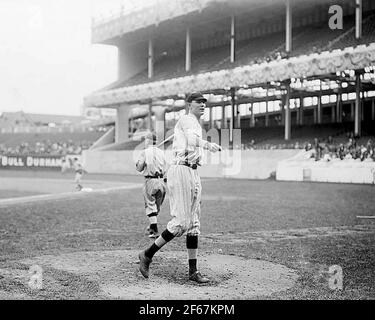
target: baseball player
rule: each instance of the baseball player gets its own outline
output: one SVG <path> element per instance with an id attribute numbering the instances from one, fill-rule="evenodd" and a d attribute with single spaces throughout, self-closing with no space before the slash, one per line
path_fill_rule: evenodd
<path id="1" fill-rule="evenodd" d="M 152 134 L 145 137 L 145 150 L 143 150 L 136 164 L 136 169 L 144 174 L 145 180 L 143 190 L 143 194 L 145 205 L 146 216 L 148 217 L 150 225 L 147 230 L 149 238 L 155 238 L 159 236 L 157 224 L 157 218 L 166 193 L 166 187 L 164 181 L 166 179 L 165 175 L 166 171 L 166 162 L 164 152 L 155 146 L 156 140 L 156 135 Z"/>
<path id="2" fill-rule="evenodd" d="M 149 278 L 149 267 L 153 257 L 156 252 L 175 237 L 179 237 L 186 233 L 186 245 L 188 253 L 189 273 L 189 279 L 198 283 L 206 283 L 211 280 L 201 275 L 197 268 L 198 235 L 200 234 L 200 217 L 201 183 L 197 168 L 200 164 L 203 148 L 207 149 L 212 152 L 221 150 L 220 146 L 202 139 L 202 129 L 199 122 L 200 117 L 204 114 L 205 104 L 206 100 L 201 93 L 196 92 L 189 95 L 186 100 L 188 108 L 188 114 L 181 117 L 176 124 L 174 129 L 173 152 L 173 158 L 172 163 L 168 170 L 167 177 L 167 185 L 169 194 L 170 212 L 172 218 L 167 225 L 167 227 L 149 248 L 139 253 L 140 264 L 139 269 L 142 274 L 145 278 Z"/>
<path id="3" fill-rule="evenodd" d="M 77 157 L 76 156 L 73 160 L 73 166 L 75 173 L 75 177 L 74 181 L 76 185 L 76 189 L 80 192 L 83 188 L 82 183 L 82 179 L 84 171 L 82 164 L 79 161 Z"/>

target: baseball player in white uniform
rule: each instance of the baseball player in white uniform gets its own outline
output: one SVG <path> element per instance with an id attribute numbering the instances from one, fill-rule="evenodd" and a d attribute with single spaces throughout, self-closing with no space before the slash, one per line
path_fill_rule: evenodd
<path id="1" fill-rule="evenodd" d="M 140 271 L 145 278 L 149 278 L 149 267 L 155 253 L 163 246 L 175 237 L 179 237 L 186 233 L 186 244 L 188 253 L 189 271 L 189 279 L 198 283 L 208 283 L 210 280 L 202 275 L 197 269 L 197 260 L 198 238 L 200 231 L 200 205 L 202 188 L 200 178 L 197 169 L 201 162 L 203 148 L 207 149 L 212 152 L 222 150 L 220 146 L 202 139 L 202 129 L 199 122 L 200 117 L 204 114 L 206 100 L 201 93 L 196 92 L 189 95 L 186 100 L 188 107 L 188 114 L 181 117 L 175 126 L 174 133 L 173 148 L 173 160 L 167 174 L 167 185 L 169 194 L 170 212 L 172 218 L 167 225 L 167 227 L 149 248 L 139 253 L 140 265 L 139 267 Z"/>
<path id="2" fill-rule="evenodd" d="M 74 181 L 76 185 L 76 189 L 80 192 L 83 188 L 82 183 L 82 179 L 84 171 L 82 164 L 79 161 L 77 157 L 75 157 L 73 161 L 73 167 L 75 171 L 75 177 Z"/>
<path id="3" fill-rule="evenodd" d="M 167 167 L 167 164 L 165 159 L 164 152 L 155 146 L 156 140 L 156 136 L 152 134 L 148 136 L 146 136 L 145 142 L 145 150 L 142 151 L 136 165 L 136 169 L 144 175 L 145 179 L 143 190 L 143 194 L 145 205 L 145 212 L 150 224 L 147 230 L 148 236 L 151 238 L 155 238 L 159 236 L 157 224 L 157 218 L 166 193 L 166 187 L 164 181 L 166 179 L 165 175 Z"/>

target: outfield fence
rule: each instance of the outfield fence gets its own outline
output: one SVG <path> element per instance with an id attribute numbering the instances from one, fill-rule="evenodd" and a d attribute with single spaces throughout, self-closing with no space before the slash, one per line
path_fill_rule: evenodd
<path id="1" fill-rule="evenodd" d="M 0 154 L 0 169 L 9 169 L 7 170 L 16 169 L 22 169 L 41 170 L 39 169 L 48 170 L 61 170 L 63 162 L 65 156 L 57 155 L 34 155 L 30 154 L 26 155 L 20 155 Z"/>

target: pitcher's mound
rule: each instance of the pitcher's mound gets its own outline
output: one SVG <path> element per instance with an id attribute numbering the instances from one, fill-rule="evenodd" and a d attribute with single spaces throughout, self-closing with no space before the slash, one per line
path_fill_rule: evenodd
<path id="1" fill-rule="evenodd" d="M 138 270 L 138 251 L 130 250 L 114 250 L 116 251 L 76 252 L 57 256 L 47 255 L 21 261 L 29 265 L 38 265 L 43 268 L 62 270 L 76 276 L 81 276 L 90 281 L 97 282 L 104 297 L 127 299 L 245 299 L 268 295 L 292 288 L 298 277 L 294 271 L 282 265 L 260 260 L 246 259 L 241 257 L 229 255 L 200 253 L 198 267 L 202 274 L 210 278 L 211 282 L 208 284 L 200 285 L 188 280 L 187 253 L 183 251 L 166 251 L 158 252 L 154 258 L 150 268 L 150 278 L 145 280 Z"/>

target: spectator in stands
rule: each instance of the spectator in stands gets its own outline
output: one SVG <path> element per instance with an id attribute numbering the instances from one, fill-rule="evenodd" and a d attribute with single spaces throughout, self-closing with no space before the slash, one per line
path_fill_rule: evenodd
<path id="1" fill-rule="evenodd" d="M 361 162 L 365 160 L 368 156 L 367 148 L 362 144 L 360 147 L 360 158 Z"/>
<path id="2" fill-rule="evenodd" d="M 352 147 L 350 152 L 352 156 L 353 159 L 359 159 L 361 155 L 361 150 L 360 146 L 355 146 L 357 147 Z"/>
<path id="3" fill-rule="evenodd" d="M 337 157 L 341 160 L 343 160 L 344 159 L 346 154 L 345 147 L 343 143 L 341 143 L 338 148 L 337 151 Z"/>
<path id="4" fill-rule="evenodd" d="M 332 155 L 328 146 L 327 144 L 322 150 L 322 159 L 325 161 L 331 161 L 332 159 Z"/>
<path id="5" fill-rule="evenodd" d="M 371 160 L 375 161 L 375 147 L 371 139 L 369 139 L 366 144 L 366 159 L 373 159 Z"/>
<path id="6" fill-rule="evenodd" d="M 350 151 L 346 145 L 344 151 L 345 157 L 344 159 L 348 160 L 353 159 L 352 153 Z"/>
<path id="7" fill-rule="evenodd" d="M 315 161 L 317 161 L 321 159 L 322 155 L 322 147 L 320 143 L 318 138 L 314 138 L 313 148 L 315 149 L 314 155 L 315 157 Z"/>
<path id="8" fill-rule="evenodd" d="M 329 136 L 327 140 L 327 143 L 326 144 L 329 150 L 332 154 L 335 153 L 336 153 L 336 148 L 337 150 L 336 144 L 332 137 L 333 136 Z"/>
<path id="9" fill-rule="evenodd" d="M 20 145 L 12 147 L 7 146 L 5 143 L 0 145 L 0 152 L 4 154 L 15 155 L 35 154 L 52 155 L 56 155 L 77 154 L 81 154 L 83 150 L 88 149 L 91 145 L 91 143 L 87 141 L 75 141 L 70 140 L 68 143 L 64 142 L 53 142 L 49 140 L 43 141 L 38 141 L 33 145 L 26 142 L 20 144 Z"/>
<path id="10" fill-rule="evenodd" d="M 312 149 L 312 144 L 309 142 L 305 142 L 304 147 L 305 151 L 308 151 Z"/>

